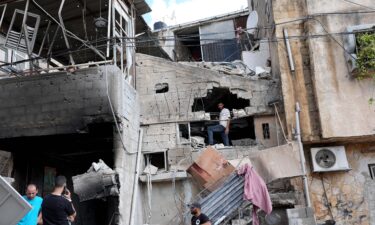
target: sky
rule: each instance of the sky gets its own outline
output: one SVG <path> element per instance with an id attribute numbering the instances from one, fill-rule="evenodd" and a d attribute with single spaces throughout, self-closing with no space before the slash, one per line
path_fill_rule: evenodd
<path id="1" fill-rule="evenodd" d="M 168 26 L 178 24 L 189 22 L 218 15 L 243 9 L 247 8 L 247 0 L 146 0 L 152 10 L 152 12 L 144 15 L 144 18 L 150 27 L 153 28 L 153 24 L 158 21 L 164 21 Z"/>

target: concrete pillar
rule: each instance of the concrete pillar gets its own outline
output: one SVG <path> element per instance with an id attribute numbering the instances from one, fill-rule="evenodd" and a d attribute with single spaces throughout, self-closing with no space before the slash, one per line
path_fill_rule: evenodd
<path id="1" fill-rule="evenodd" d="M 126 152 L 120 138 L 120 134 L 125 144 L 125 143 L 131 141 L 123 134 L 127 132 L 119 133 L 114 125 L 113 137 L 114 141 L 113 143 L 114 159 L 114 167 L 115 171 L 119 174 L 119 178 L 121 187 L 120 189 L 119 204 L 119 211 L 120 215 L 119 222 L 120 225 L 128 225 L 130 220 L 133 186 L 136 164 L 136 154 L 130 154 Z"/>

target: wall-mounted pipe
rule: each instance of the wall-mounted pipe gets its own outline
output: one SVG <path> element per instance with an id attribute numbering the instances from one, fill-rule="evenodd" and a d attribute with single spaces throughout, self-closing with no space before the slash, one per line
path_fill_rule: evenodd
<path id="1" fill-rule="evenodd" d="M 289 61 L 290 69 L 293 73 L 295 70 L 293 59 L 293 56 L 291 50 L 290 41 L 289 43 L 289 38 L 288 34 L 287 29 L 283 29 L 284 38 L 287 51 Z"/>
<path id="2" fill-rule="evenodd" d="M 306 203 L 307 207 L 311 207 L 311 202 L 309 194 L 309 190 L 308 186 L 306 170 L 305 163 L 305 159 L 302 141 L 301 138 L 300 122 L 299 115 L 301 110 L 300 109 L 299 103 L 297 101 L 296 106 L 296 136 L 299 147 L 299 150 L 301 165 L 303 176 L 304 189 L 305 193 Z"/>
<path id="3" fill-rule="evenodd" d="M 135 209 L 138 195 L 138 191 L 139 187 L 138 183 L 140 171 L 140 166 L 142 151 L 143 132 L 143 130 L 141 127 L 139 133 L 138 149 L 137 156 L 136 169 L 133 187 L 133 194 L 132 196 L 130 221 L 129 223 L 130 225 L 134 225 L 135 219 L 134 220 L 135 214 Z"/>

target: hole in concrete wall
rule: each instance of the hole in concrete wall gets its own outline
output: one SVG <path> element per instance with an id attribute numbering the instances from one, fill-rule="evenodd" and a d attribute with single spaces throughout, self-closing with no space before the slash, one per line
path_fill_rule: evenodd
<path id="1" fill-rule="evenodd" d="M 168 83 L 157 83 L 155 86 L 156 93 L 165 93 L 169 91 L 169 87 Z"/>
<path id="2" fill-rule="evenodd" d="M 369 169 L 370 175 L 372 179 L 375 179 L 375 164 L 370 164 L 368 165 Z"/>
<path id="3" fill-rule="evenodd" d="M 269 124 L 267 123 L 262 123 L 263 137 L 265 139 L 270 139 L 270 131 Z"/>
<path id="4" fill-rule="evenodd" d="M 217 107 L 218 103 L 222 102 L 225 106 L 226 109 L 227 107 L 230 111 L 233 109 L 243 109 L 246 107 L 250 106 L 250 100 L 241 98 L 240 99 L 237 95 L 230 92 L 229 88 L 215 88 L 207 90 L 207 96 L 202 98 L 195 98 L 193 103 L 192 110 L 194 112 L 198 111 L 213 112 L 217 114 L 218 116 L 219 110 Z"/>
<path id="5" fill-rule="evenodd" d="M 144 159 L 145 165 L 146 167 L 148 162 L 152 165 L 158 168 L 159 171 L 161 169 L 168 170 L 167 158 L 167 151 L 162 151 L 164 152 L 160 152 L 146 153 L 144 155 Z"/>
<path id="6" fill-rule="evenodd" d="M 231 120 L 229 135 L 230 143 L 237 146 L 247 146 L 255 144 L 255 132 L 254 121 L 253 117 L 245 117 Z M 208 144 L 207 126 L 215 125 L 218 123 L 215 121 L 206 121 L 202 122 L 190 122 L 191 136 L 199 136 L 205 138 L 205 143 Z M 214 133 L 214 139 L 216 143 L 222 143 L 222 139 L 220 133 Z"/>
<path id="7" fill-rule="evenodd" d="M 90 200 L 83 202 L 79 202 L 78 196 L 74 193 L 74 189 L 72 183 L 72 176 L 85 173 L 93 162 L 98 162 L 101 158 L 108 166 L 113 167 L 113 163 L 114 157 L 112 152 L 113 148 L 113 133 L 112 124 L 103 123 L 90 125 L 88 129 L 88 133 L 82 134 L 72 134 L 43 136 L 25 137 L 5 139 L 0 139 L 0 149 L 13 153 L 14 161 L 12 176 L 15 180 L 14 187 L 23 195 L 25 188 L 28 183 L 35 183 L 39 188 L 39 195 L 44 196 L 50 193 L 53 187 L 53 180 L 56 175 L 62 175 L 66 176 L 68 180 L 67 184 L 69 189 L 73 191 L 73 202 L 78 214 L 75 224 L 79 225 L 86 224 L 95 225 L 110 224 L 110 220 L 113 215 L 118 213 L 118 197 L 110 197 L 105 199 L 108 201 L 96 200 Z M 115 225 L 114 221 L 111 225 Z"/>
<path id="8" fill-rule="evenodd" d="M 182 123 L 178 124 L 178 130 L 179 136 L 178 143 L 181 144 L 189 144 L 190 142 L 190 124 L 188 123 Z"/>

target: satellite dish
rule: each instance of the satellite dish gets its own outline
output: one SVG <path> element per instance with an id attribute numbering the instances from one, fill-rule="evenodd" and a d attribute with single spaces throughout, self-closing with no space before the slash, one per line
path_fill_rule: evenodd
<path id="1" fill-rule="evenodd" d="M 258 24 L 258 13 L 255 11 L 253 11 L 249 14 L 246 25 L 247 31 L 248 33 L 253 34 L 257 31 L 256 30 L 255 28 L 257 28 Z"/>
<path id="2" fill-rule="evenodd" d="M 334 153 L 330 150 L 328 149 L 320 149 L 316 154 L 315 158 L 316 162 L 320 167 L 325 168 L 330 168 L 334 166 L 336 162 L 336 157 Z"/>

